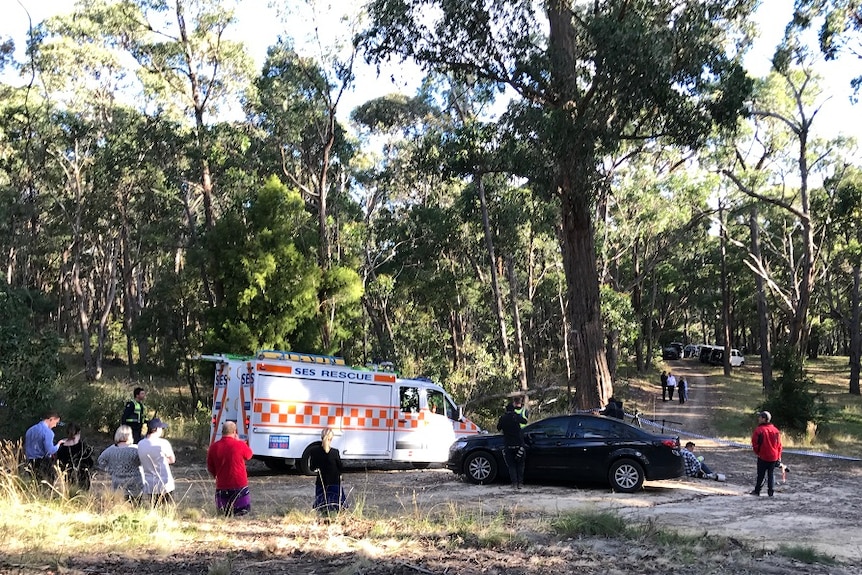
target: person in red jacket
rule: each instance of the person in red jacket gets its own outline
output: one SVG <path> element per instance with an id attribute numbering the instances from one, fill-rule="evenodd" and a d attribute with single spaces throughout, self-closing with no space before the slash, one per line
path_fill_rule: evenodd
<path id="1" fill-rule="evenodd" d="M 238 438 L 236 422 L 228 421 L 222 425 L 222 438 L 212 444 L 207 452 L 207 468 L 209 472 L 216 480 L 215 498 L 217 510 L 227 516 L 233 515 L 238 516 L 247 514 L 250 510 L 251 503 L 246 466 L 246 462 L 252 458 L 252 451 L 246 443 Z"/>
<path id="2" fill-rule="evenodd" d="M 782 447 L 779 430 L 771 422 L 772 417 L 769 411 L 762 411 L 758 413 L 758 424 L 752 435 L 752 447 L 757 457 L 757 477 L 755 487 L 751 494 L 759 497 L 765 477 L 767 480 L 768 497 L 774 496 L 774 470 L 782 455 Z"/>

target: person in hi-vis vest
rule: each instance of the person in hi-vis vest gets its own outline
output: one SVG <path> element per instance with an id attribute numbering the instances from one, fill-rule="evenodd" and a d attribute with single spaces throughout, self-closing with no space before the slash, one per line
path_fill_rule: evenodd
<path id="1" fill-rule="evenodd" d="M 528 414 L 528 410 L 524 404 L 524 398 L 521 396 L 516 396 L 512 401 L 514 408 L 515 413 L 523 417 L 527 422 L 529 419 Z M 525 427 L 528 423 L 521 423 L 521 428 Z"/>
<path id="2" fill-rule="evenodd" d="M 134 444 L 140 443 L 143 425 L 146 419 L 146 409 L 143 402 L 146 396 L 146 390 L 142 388 L 138 387 L 134 389 L 133 399 L 127 402 L 125 406 L 122 418 L 121 425 L 128 425 L 132 430 Z"/>

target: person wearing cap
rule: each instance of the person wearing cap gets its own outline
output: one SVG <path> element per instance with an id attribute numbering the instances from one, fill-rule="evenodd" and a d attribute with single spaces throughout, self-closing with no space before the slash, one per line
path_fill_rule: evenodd
<path id="1" fill-rule="evenodd" d="M 207 468 L 209 472 L 215 479 L 215 498 L 217 510 L 226 516 L 234 515 L 238 516 L 247 514 L 251 507 L 249 486 L 246 466 L 246 462 L 252 458 L 253 454 L 247 443 L 238 438 L 237 427 L 235 421 L 226 421 L 222 426 L 222 437 L 210 446 L 207 453 Z"/>
<path id="2" fill-rule="evenodd" d="M 43 415 L 42 419 L 27 430 L 24 439 L 24 451 L 27 462 L 27 469 L 36 480 L 53 482 L 55 475 L 55 455 L 60 447 L 65 443 L 64 438 L 54 443 L 54 429 L 60 421 L 60 416 L 58 412 L 50 410 Z"/>
<path id="3" fill-rule="evenodd" d="M 167 425 L 160 418 L 153 418 L 147 422 L 147 436 L 138 443 L 138 453 L 144 476 L 143 494 L 145 498 L 149 497 L 152 505 L 172 502 L 172 493 L 175 488 L 175 484 L 170 465 L 175 463 L 175 455 L 171 445 L 163 436 Z"/>
<path id="4" fill-rule="evenodd" d="M 753 432 L 751 441 L 753 450 L 757 457 L 757 477 L 754 489 L 750 494 L 759 497 L 765 478 L 767 482 L 767 492 L 769 497 L 774 496 L 774 472 L 777 462 L 781 461 L 782 451 L 782 445 L 780 437 L 780 432 L 771 422 L 772 417 L 769 411 L 761 411 L 757 414 L 758 424 Z"/>

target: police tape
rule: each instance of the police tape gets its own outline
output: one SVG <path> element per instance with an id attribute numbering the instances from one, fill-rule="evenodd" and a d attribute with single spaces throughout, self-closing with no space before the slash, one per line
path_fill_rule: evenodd
<path id="1" fill-rule="evenodd" d="M 662 430 L 662 432 L 667 431 L 673 432 L 688 437 L 711 441 L 718 444 L 726 446 L 746 449 L 750 449 L 751 445 L 747 443 L 743 443 L 694 433 L 651 420 L 637 413 L 633 413 L 624 412 L 626 417 L 633 421 L 639 422 L 639 424 L 657 428 Z M 782 454 L 788 454 L 801 455 L 846 461 L 862 461 L 862 458 L 820 452 L 789 449 L 783 449 Z M 597 410 L 586 410 L 595 412 Z"/>

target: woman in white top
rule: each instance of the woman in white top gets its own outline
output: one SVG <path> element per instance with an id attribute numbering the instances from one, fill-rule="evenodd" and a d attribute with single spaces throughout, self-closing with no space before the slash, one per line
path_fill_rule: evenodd
<path id="1" fill-rule="evenodd" d="M 160 418 L 152 418 L 147 425 L 147 436 L 138 443 L 138 452 L 144 475 L 144 496 L 150 498 L 153 505 L 164 503 L 169 503 L 173 501 L 171 494 L 175 488 L 175 484 L 170 465 L 175 462 L 175 456 L 171 444 L 162 437 L 163 431 L 167 426 Z"/>

